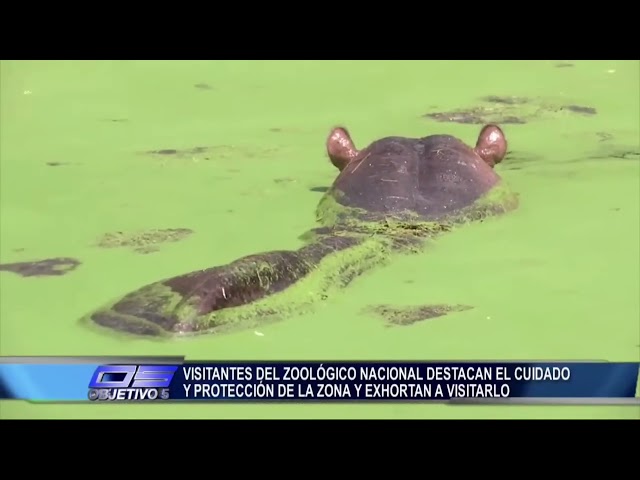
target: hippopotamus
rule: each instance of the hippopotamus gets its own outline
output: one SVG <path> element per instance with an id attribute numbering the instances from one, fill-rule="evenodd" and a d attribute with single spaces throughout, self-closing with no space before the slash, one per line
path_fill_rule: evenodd
<path id="1" fill-rule="evenodd" d="M 160 281 L 141 288 L 85 317 L 94 324 L 123 333 L 152 336 L 177 336 L 219 332 L 252 327 L 299 312 L 327 298 L 367 270 L 384 263 L 397 253 L 420 251 L 426 241 L 459 225 L 510 211 L 517 207 L 517 197 L 504 183 L 493 168 L 503 160 L 507 150 L 507 140 L 498 125 L 486 125 L 481 130 L 473 148 L 454 136 L 440 134 L 417 138 L 395 136 L 378 139 L 362 149 L 357 149 L 347 128 L 333 127 L 325 143 L 328 157 L 339 173 L 318 204 L 316 215 L 319 226 L 301 237 L 305 242 L 298 250 L 265 252 L 247 256 L 225 265 L 200 270 Z"/>

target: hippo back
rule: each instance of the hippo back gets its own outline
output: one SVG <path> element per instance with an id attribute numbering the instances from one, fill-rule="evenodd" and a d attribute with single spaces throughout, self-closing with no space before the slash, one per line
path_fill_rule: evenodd
<path id="1" fill-rule="evenodd" d="M 359 153 L 358 158 L 349 164 L 340 174 L 327 194 L 343 206 L 363 210 L 375 216 L 399 216 L 407 212 L 426 220 L 439 220 L 472 205 L 500 181 L 499 176 L 469 147 L 455 137 L 447 135 L 435 135 L 417 139 L 398 137 L 389 137 L 378 140 Z"/>

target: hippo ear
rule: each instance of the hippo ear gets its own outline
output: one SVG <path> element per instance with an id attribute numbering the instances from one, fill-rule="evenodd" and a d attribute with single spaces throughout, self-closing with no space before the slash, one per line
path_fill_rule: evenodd
<path id="1" fill-rule="evenodd" d="M 355 147 L 353 142 L 346 128 L 341 127 L 337 127 L 332 129 L 327 139 L 326 146 L 328 155 L 333 165 L 337 167 L 341 171 L 358 155 L 358 151 Z"/>
<path id="2" fill-rule="evenodd" d="M 502 161 L 507 151 L 507 142 L 504 134 L 498 126 L 489 124 L 483 127 L 480 133 L 474 150 L 488 165 L 492 167 Z"/>

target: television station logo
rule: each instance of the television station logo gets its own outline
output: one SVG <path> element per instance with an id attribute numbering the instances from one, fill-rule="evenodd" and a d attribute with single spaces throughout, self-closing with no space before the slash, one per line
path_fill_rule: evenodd
<path id="1" fill-rule="evenodd" d="M 114 401 L 143 401 L 166 400 L 170 399 L 170 385 L 178 366 L 160 365 L 103 365 L 96 369 L 89 383 L 88 397 L 90 401 Z"/>

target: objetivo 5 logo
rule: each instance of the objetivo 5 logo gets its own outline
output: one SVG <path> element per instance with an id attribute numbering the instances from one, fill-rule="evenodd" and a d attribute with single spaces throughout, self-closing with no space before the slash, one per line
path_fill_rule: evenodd
<path id="1" fill-rule="evenodd" d="M 168 400 L 170 396 L 170 385 L 178 366 L 158 365 L 105 365 L 97 368 L 89 383 L 88 399 L 92 401 L 141 401 Z"/>

